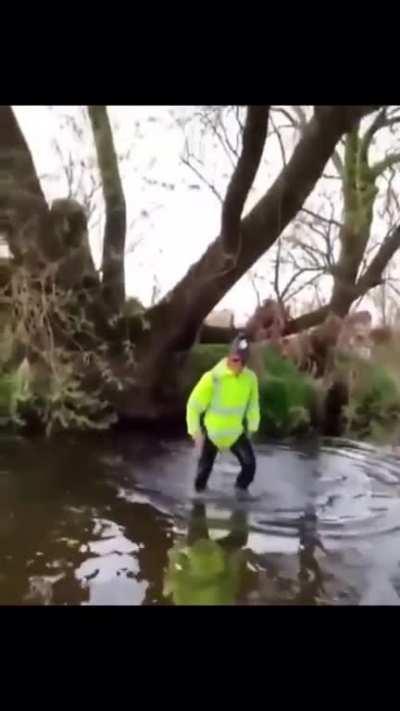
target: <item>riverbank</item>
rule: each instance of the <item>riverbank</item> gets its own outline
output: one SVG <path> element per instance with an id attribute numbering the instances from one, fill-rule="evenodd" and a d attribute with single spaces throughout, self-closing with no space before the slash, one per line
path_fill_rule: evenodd
<path id="1" fill-rule="evenodd" d="M 260 382 L 261 436 L 282 439 L 289 437 L 307 437 L 315 434 L 363 439 L 382 444 L 397 443 L 400 435 L 400 362 L 396 354 L 381 351 L 373 362 L 352 356 L 338 356 L 334 372 L 327 378 L 317 380 L 306 374 L 300 373 L 292 362 L 284 359 L 271 347 L 255 346 L 253 350 L 250 366 L 256 370 Z M 132 430 L 142 431 L 156 427 L 164 432 L 183 434 L 185 430 L 185 407 L 189 393 L 202 374 L 213 367 L 226 353 L 226 345 L 198 344 L 185 358 L 181 356 L 165 375 L 162 388 L 146 407 L 138 390 L 130 385 L 116 390 L 111 401 L 98 394 L 89 396 L 64 388 L 71 399 L 59 398 L 57 389 L 47 391 L 35 389 L 37 383 L 26 370 L 0 376 L 0 427 L 30 434 L 46 430 L 46 417 L 51 420 L 52 428 L 46 432 L 50 434 L 59 430 L 80 431 L 91 429 Z"/>

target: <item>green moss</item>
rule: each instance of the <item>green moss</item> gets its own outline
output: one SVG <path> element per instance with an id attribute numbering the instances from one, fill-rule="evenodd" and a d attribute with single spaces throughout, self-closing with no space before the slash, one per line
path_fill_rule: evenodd
<path id="1" fill-rule="evenodd" d="M 2 373 L 0 376 L 0 425 L 6 426 L 10 424 L 15 424 L 22 425 L 23 421 L 20 416 L 20 411 L 29 400 L 31 396 L 28 382 L 23 371 L 20 369 L 12 373 Z"/>

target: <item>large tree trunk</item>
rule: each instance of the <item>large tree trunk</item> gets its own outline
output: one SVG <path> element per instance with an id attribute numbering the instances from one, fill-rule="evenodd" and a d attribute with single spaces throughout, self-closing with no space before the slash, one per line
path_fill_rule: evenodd
<path id="1" fill-rule="evenodd" d="M 106 106 L 88 106 L 88 111 L 93 130 L 99 167 L 101 176 L 106 215 L 103 249 L 102 270 L 103 291 L 105 299 L 112 307 L 116 311 L 121 308 L 125 300 L 125 273 L 124 269 L 126 224 L 126 208 L 124 194 L 118 166 L 118 161 L 107 111 Z"/>
<path id="2" fill-rule="evenodd" d="M 27 193 L 38 198 L 45 206 L 46 202 L 35 168 L 28 146 L 19 126 L 14 113 L 10 106 L 0 106 L 0 182 L 3 193 L 7 185 L 10 193 L 12 187 L 17 188 L 21 192 Z"/>
<path id="3" fill-rule="evenodd" d="M 86 216 L 81 206 L 74 201 L 65 199 L 55 200 L 50 209 L 41 187 L 27 143 L 10 106 L 0 106 L 0 220 L 1 230 L 5 235 L 12 254 L 16 262 L 29 270 L 36 270 L 47 267 L 51 263 L 57 263 L 58 269 L 54 270 L 64 288 L 75 288 L 83 276 L 96 277 L 88 239 Z"/>
<path id="4" fill-rule="evenodd" d="M 0 231 L 6 238 L 12 254 L 18 261 L 22 262 L 28 251 L 32 259 L 37 260 L 33 253 L 41 249 L 42 245 L 37 240 L 37 228 L 49 211 L 34 165 L 29 149 L 12 110 L 10 106 L 0 106 Z"/>
<path id="5" fill-rule="evenodd" d="M 344 213 L 343 226 L 340 233 L 341 249 L 337 265 L 334 271 L 334 285 L 329 309 L 343 318 L 348 312 L 357 293 L 356 284 L 362 262 L 369 239 L 373 217 L 374 202 L 378 192 L 373 174 L 368 165 L 368 154 L 361 151 L 362 140 L 360 134 L 360 126 L 358 122 L 346 137 L 343 183 L 343 195 Z"/>
<path id="6" fill-rule="evenodd" d="M 24 354 L 36 350 L 39 358 L 42 345 L 39 325 L 35 334 L 35 319 L 40 324 L 43 314 L 37 312 L 39 305 L 54 299 L 54 293 L 63 292 L 62 303 L 66 306 L 69 293 L 76 312 L 94 315 L 99 313 L 99 282 L 95 269 L 89 245 L 86 216 L 82 207 L 74 201 L 67 199 L 55 200 L 49 208 L 36 173 L 30 151 L 10 106 L 0 106 L 0 219 L 1 231 L 5 235 L 12 255 L 8 271 L 8 284 L 4 284 L 0 298 L 1 306 L 7 309 L 16 335 L 16 346 L 10 367 L 17 366 Z M 70 343 L 72 339 L 59 326 L 61 317 L 69 314 L 59 314 L 54 321 L 54 335 L 58 343 Z M 102 323 L 106 323 L 106 318 L 102 317 Z M 27 339 L 28 330 L 32 337 Z"/>

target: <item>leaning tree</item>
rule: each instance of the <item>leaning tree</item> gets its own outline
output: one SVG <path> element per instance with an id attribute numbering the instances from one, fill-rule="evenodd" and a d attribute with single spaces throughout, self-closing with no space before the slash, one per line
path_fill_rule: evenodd
<path id="1" fill-rule="evenodd" d="M 121 345 L 133 344 L 135 365 L 133 390 L 138 413 L 156 412 L 165 378 L 165 365 L 176 362 L 176 353 L 186 353 L 194 342 L 203 320 L 228 291 L 275 242 L 301 208 L 316 184 L 342 136 L 346 134 L 347 161 L 362 165 L 363 186 L 350 167 L 349 209 L 353 216 L 343 241 L 347 239 L 346 256 L 337 266 L 341 284 L 354 278 L 361 242 L 365 241 L 364 224 L 359 229 L 360 215 L 371 210 L 371 193 L 378 168 L 367 174 L 364 159 L 360 162 L 359 125 L 361 118 L 380 108 L 373 106 L 316 106 L 304 127 L 291 156 L 273 183 L 244 217 L 243 211 L 261 161 L 268 158 L 266 143 L 271 112 L 269 106 L 247 106 L 240 149 L 222 201 L 220 231 L 205 252 L 168 294 L 144 313 L 129 317 L 124 316 L 121 309 L 124 297 L 124 257 L 126 224 L 125 201 L 110 125 L 105 107 L 89 107 L 89 115 L 93 130 L 105 204 L 105 226 L 102 267 L 100 273 L 95 270 L 90 252 L 84 211 L 74 202 L 60 199 L 49 206 L 44 196 L 29 149 L 11 107 L 3 106 L 0 110 L 0 209 L 1 231 L 5 235 L 15 262 L 43 285 L 42 275 L 51 276 L 51 284 L 71 296 L 71 309 L 81 309 L 79 322 L 91 325 L 85 330 L 74 327 L 65 338 L 55 313 L 53 339 L 64 339 L 64 346 L 94 349 L 105 345 L 110 358 L 121 352 Z M 397 244 L 392 234 L 374 258 L 367 281 L 374 284 L 382 261 L 392 254 Z M 342 285 L 335 294 L 334 303 L 340 305 L 350 298 Z"/>

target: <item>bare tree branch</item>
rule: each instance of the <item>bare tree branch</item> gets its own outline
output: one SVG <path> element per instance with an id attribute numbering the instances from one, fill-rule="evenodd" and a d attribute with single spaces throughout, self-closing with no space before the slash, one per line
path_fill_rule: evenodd
<path id="1" fill-rule="evenodd" d="M 330 225 L 335 225 L 339 228 L 342 228 L 343 224 L 332 218 L 330 219 L 318 214 L 308 209 L 303 207 L 300 211 L 310 215 L 319 221 L 325 222 L 326 223 Z"/>
<path id="2" fill-rule="evenodd" d="M 351 294 L 352 302 L 360 298 L 366 294 L 370 289 L 382 283 L 382 275 L 385 268 L 393 255 L 400 247 L 400 227 L 399 225 L 390 236 L 385 239 L 364 275 L 358 281 L 354 287 Z M 330 309 L 330 303 L 321 308 L 290 321 L 287 326 L 286 333 L 294 333 L 316 325 L 325 319 Z"/>
<path id="3" fill-rule="evenodd" d="M 368 150 L 372 140 L 377 132 L 384 127 L 391 127 L 399 123 L 400 123 L 400 115 L 395 115 L 387 116 L 387 107 L 385 107 L 380 111 L 378 112 L 374 120 L 365 133 L 360 146 L 360 159 L 367 162 Z M 398 107 L 396 107 L 394 111 L 398 111 Z"/>
<path id="4" fill-rule="evenodd" d="M 382 219 L 384 216 L 389 217 L 389 227 L 393 228 L 400 218 L 400 204 L 396 192 L 393 188 L 393 182 L 396 175 L 396 171 L 392 165 L 381 177 L 386 181 L 387 185 L 383 209 L 378 213 Z M 393 213 L 392 206 L 393 202 L 395 206 L 395 214 Z"/>
<path id="5" fill-rule="evenodd" d="M 375 178 L 382 174 L 386 169 L 394 165 L 400 161 L 400 152 L 398 153 L 390 154 L 380 161 L 375 164 L 371 169 L 372 174 Z"/>
<path id="6" fill-rule="evenodd" d="M 202 256 L 189 270 L 179 283 L 151 310 L 147 311 L 147 318 L 151 324 L 165 324 L 168 316 L 174 315 L 176 327 L 165 332 L 164 349 L 168 350 L 185 350 L 192 345 L 198 329 L 205 317 L 227 292 L 275 242 L 310 194 L 321 175 L 340 137 L 352 127 L 357 120 L 376 108 L 371 106 L 327 106 L 317 119 L 315 114 L 308 123 L 304 133 L 298 142 L 287 165 L 257 203 L 240 222 L 241 244 L 240 257 L 227 269 L 221 237 L 217 236 Z M 149 345 L 153 346 L 153 339 L 159 336 L 155 328 L 149 335 Z"/>
<path id="7" fill-rule="evenodd" d="M 125 285 L 124 262 L 126 230 L 126 206 L 114 143 L 106 106 L 88 106 L 88 112 L 93 131 L 99 168 L 102 180 L 103 192 L 106 209 L 106 219 L 104 236 L 102 265 L 104 294 L 111 304 L 117 308 L 121 307 L 125 299 Z"/>
<path id="8" fill-rule="evenodd" d="M 283 290 L 280 296 L 282 301 L 291 299 L 292 298 L 299 293 L 309 285 L 313 283 L 320 278 L 323 272 L 319 267 L 299 267 L 297 272 L 293 274 Z M 301 276 L 306 272 L 313 272 L 314 276 L 309 280 L 304 283 L 294 291 L 295 292 L 290 293 L 290 289 L 300 276 Z"/>
<path id="9" fill-rule="evenodd" d="M 273 284 L 275 293 L 279 303 L 281 301 L 280 284 L 280 271 L 281 261 L 282 241 L 280 237 L 277 242 L 277 253 L 275 261 L 274 270 L 274 280 Z"/>
<path id="10" fill-rule="evenodd" d="M 382 275 L 391 258 L 400 247 L 400 226 L 398 226 L 383 242 L 374 258 L 365 272 L 359 279 L 356 286 L 360 293 L 364 293 L 375 286 L 379 285 L 382 279 Z"/>
<path id="11" fill-rule="evenodd" d="M 276 127 L 276 125 L 271 115 L 270 116 L 270 121 L 272 126 L 274 130 L 272 131 L 270 135 L 276 135 L 278 143 L 280 148 L 282 160 L 283 165 L 286 166 L 287 165 L 286 154 L 284 144 L 280 133 L 280 129 Z"/>
<path id="12" fill-rule="evenodd" d="M 324 241 L 325 245 L 325 253 L 323 257 L 323 260 L 326 266 L 330 268 L 334 265 L 334 240 L 331 236 L 333 226 L 337 226 L 341 230 L 342 225 L 333 218 L 335 211 L 335 203 L 329 198 L 331 209 L 331 218 L 326 220 L 326 222 L 322 224 L 326 228 L 319 230 L 315 224 L 307 224 L 310 229 L 318 233 Z"/>
<path id="13" fill-rule="evenodd" d="M 297 296 L 308 287 L 313 285 L 316 286 L 316 281 L 317 283 L 321 276 L 320 273 L 316 274 L 293 291 L 291 293 L 284 296 L 282 294 L 282 301 L 285 300 L 289 301 L 293 299 Z"/>
<path id="14" fill-rule="evenodd" d="M 220 109 L 218 109 L 217 113 L 210 114 L 210 112 L 203 114 L 202 119 L 206 127 L 208 127 L 217 139 L 232 167 L 234 170 L 238 157 L 237 152 L 228 139 L 224 124 L 221 118 Z"/>
<path id="15" fill-rule="evenodd" d="M 201 164 L 201 161 L 193 156 L 189 149 L 188 143 L 189 142 L 185 141 L 185 154 L 181 158 L 182 163 L 188 167 L 211 191 L 222 205 L 223 203 L 223 197 L 218 191 L 213 183 L 209 182 L 205 176 L 201 171 L 197 169 L 192 160 L 195 160 Z"/>
<path id="16" fill-rule="evenodd" d="M 293 105 L 291 108 L 295 113 L 297 117 L 297 121 L 290 112 L 285 109 L 279 107 L 273 110 L 281 113 L 289 120 L 293 127 L 298 129 L 302 135 L 307 124 L 307 118 L 304 109 L 300 106 Z M 343 173 L 343 163 L 339 153 L 336 147 L 331 157 L 333 163 L 338 173 L 338 176 L 341 177 Z M 338 177 L 336 176 L 325 176 L 330 178 L 333 177 Z M 315 112 L 318 114 L 318 111 Z"/>
<path id="17" fill-rule="evenodd" d="M 293 128 L 299 128 L 298 123 L 290 112 L 285 109 L 281 107 L 271 107 L 271 112 L 280 113 L 287 118 Z"/>
<path id="18" fill-rule="evenodd" d="M 242 152 L 228 186 L 222 210 L 221 231 L 221 239 L 224 251 L 229 255 L 234 255 L 238 250 L 240 242 L 240 220 L 245 202 L 256 175 L 262 156 L 266 139 L 269 111 L 269 106 L 248 106 L 245 126 L 243 134 Z"/>
<path id="19" fill-rule="evenodd" d="M 317 325 L 323 321 L 327 316 L 330 310 L 330 305 L 328 304 L 308 313 L 302 315 L 289 321 L 287 325 L 284 334 L 288 335 L 302 331 Z"/>
<path id="20" fill-rule="evenodd" d="M 370 126 L 365 133 L 361 141 L 360 146 L 360 161 L 367 163 L 368 155 L 368 150 L 371 142 L 374 136 L 379 129 L 385 125 L 386 117 L 386 112 L 387 108 L 383 107 L 377 114 L 372 122 Z"/>
<path id="21" fill-rule="evenodd" d="M 331 158 L 334 165 L 337 171 L 339 176 L 342 177 L 344 169 L 343 161 L 342 160 L 337 148 L 335 148 Z M 314 111 L 318 117 L 318 114 L 320 109 L 321 108 L 316 106 L 315 108 L 314 106 Z"/>
<path id="22" fill-rule="evenodd" d="M 251 285 L 255 293 L 257 302 L 257 306 L 261 306 L 261 295 L 256 283 L 256 276 L 253 271 L 254 270 L 249 270 L 248 274 L 247 275 Z"/>
<path id="23" fill-rule="evenodd" d="M 238 161 L 240 156 L 239 157 L 238 146 L 234 147 L 231 142 L 228 135 L 225 125 L 220 115 L 219 117 L 219 124 L 223 138 L 222 139 L 226 144 L 228 148 L 235 158 L 236 161 Z"/>
<path id="24" fill-rule="evenodd" d="M 324 179 L 331 180 L 340 180 L 342 179 L 340 175 L 331 175 L 323 173 L 322 176 Z"/>
<path id="25" fill-rule="evenodd" d="M 303 108 L 302 107 L 297 105 L 298 106 L 292 106 L 293 111 L 295 112 L 298 119 L 298 126 L 302 133 L 304 131 L 307 124 L 307 118 Z"/>
<path id="26" fill-rule="evenodd" d="M 388 280 L 388 285 L 396 294 L 396 295 L 400 297 L 400 289 L 398 288 L 394 285 L 392 280 L 390 280 L 389 282 Z"/>
<path id="27" fill-rule="evenodd" d="M 308 256 L 313 264 L 314 268 L 322 268 L 320 263 L 318 260 L 318 256 L 324 260 L 327 258 L 324 252 L 314 245 L 296 239 L 296 245 L 300 247 Z"/>

